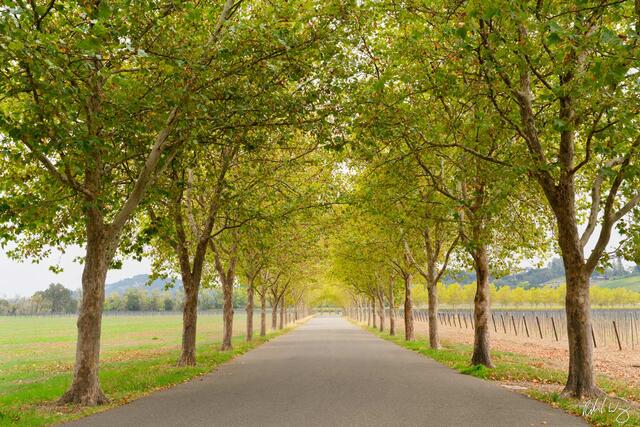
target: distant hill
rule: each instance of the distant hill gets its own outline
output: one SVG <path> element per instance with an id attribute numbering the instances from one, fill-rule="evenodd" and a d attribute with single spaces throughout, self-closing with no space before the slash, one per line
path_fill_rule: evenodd
<path id="1" fill-rule="evenodd" d="M 598 279 L 593 281 L 592 283 L 597 286 L 605 288 L 625 288 L 629 290 L 636 291 L 640 291 L 640 275 L 636 274 L 625 277 L 609 279 L 607 280 Z"/>
<path id="2" fill-rule="evenodd" d="M 165 279 L 157 279 L 148 286 L 146 284 L 149 279 L 149 275 L 145 274 L 141 274 L 106 285 L 105 291 L 107 296 L 113 294 L 124 294 L 129 289 L 140 289 L 148 291 L 154 291 L 156 290 L 161 292 L 165 290 L 165 286 L 171 282 Z M 175 293 L 182 288 L 181 280 L 177 280 L 173 288 L 166 289 L 170 292 Z"/>
<path id="3" fill-rule="evenodd" d="M 554 258 L 545 268 L 532 268 L 497 279 L 491 279 L 498 286 L 522 287 L 527 288 L 549 286 L 558 286 L 565 283 L 564 270 L 562 262 L 559 258 Z M 594 273 L 591 278 L 593 285 L 608 288 L 626 288 L 630 290 L 640 291 L 640 267 L 636 266 L 632 272 L 626 271 L 620 263 L 616 267 L 609 269 L 603 273 L 599 272 Z M 475 272 L 463 272 L 456 275 L 450 275 L 442 281 L 447 284 L 452 283 L 468 284 L 475 281 Z"/>
<path id="4" fill-rule="evenodd" d="M 502 277 L 497 280 L 493 278 L 490 280 L 498 286 L 523 287 L 538 287 L 547 284 L 551 284 L 557 281 L 564 282 L 564 268 L 561 260 L 557 258 L 551 261 L 546 268 L 532 268 L 513 274 Z M 474 282 L 476 278 L 475 272 L 472 271 L 468 272 L 464 272 L 447 276 L 443 281 L 445 283 L 454 283 L 466 284 Z"/>

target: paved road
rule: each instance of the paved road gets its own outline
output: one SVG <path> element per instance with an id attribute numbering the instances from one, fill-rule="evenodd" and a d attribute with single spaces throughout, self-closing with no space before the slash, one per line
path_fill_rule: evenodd
<path id="1" fill-rule="evenodd" d="M 339 318 L 315 317 L 303 326 L 236 359 L 203 378 L 162 391 L 124 406 L 83 419 L 72 424 L 78 426 L 400 426 L 585 426 L 581 420 L 497 385 L 457 373 L 427 358 L 376 337 Z"/>

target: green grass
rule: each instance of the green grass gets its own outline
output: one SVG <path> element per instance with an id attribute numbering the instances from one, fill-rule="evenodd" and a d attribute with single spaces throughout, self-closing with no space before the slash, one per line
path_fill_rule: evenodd
<path id="1" fill-rule="evenodd" d="M 492 357 L 496 368 L 490 369 L 483 366 L 473 366 L 469 363 L 472 353 L 472 346 L 467 344 L 444 342 L 441 350 L 430 349 L 427 337 L 420 336 L 414 341 L 407 343 L 401 335 L 391 336 L 386 332 L 382 333 L 373 328 L 364 327 L 368 330 L 385 339 L 435 360 L 466 375 L 470 375 L 487 380 L 533 384 L 547 384 L 564 385 L 567 373 L 545 367 L 545 361 L 510 352 L 492 351 Z M 562 398 L 557 392 L 546 392 L 539 388 L 528 388 L 526 394 L 533 398 L 543 401 L 577 415 L 582 415 L 584 403 L 573 399 Z M 619 381 L 614 381 L 602 376 L 598 376 L 598 385 L 609 395 L 614 395 L 621 398 L 640 401 L 640 390 Z M 609 413 L 606 409 L 603 413 L 595 412 L 584 417 L 594 426 L 615 426 L 622 425 L 615 421 L 620 412 Z M 632 410 L 629 417 L 623 426 L 640 426 L 640 412 Z"/>
<path id="2" fill-rule="evenodd" d="M 640 291 L 640 276 L 631 276 L 617 279 L 605 280 L 597 280 L 593 281 L 593 284 L 600 287 L 605 288 L 613 289 L 618 288 L 625 288 L 632 291 Z"/>
<path id="3" fill-rule="evenodd" d="M 111 400 L 111 404 L 96 408 L 82 408 L 71 406 L 58 406 L 54 403 L 70 385 L 75 351 L 75 317 L 0 317 L 0 425 L 40 426 L 62 422 L 120 405 L 150 392 L 170 386 L 209 372 L 218 365 L 276 336 L 282 332 L 270 332 L 266 338 L 256 338 L 252 344 L 246 344 L 241 333 L 234 337 L 234 351 L 218 352 L 222 331 L 222 317 L 204 314 L 198 317 L 197 354 L 198 366 L 177 368 L 175 363 L 179 355 L 181 336 L 181 315 L 159 316 L 132 316 L 114 317 L 108 316 L 103 319 L 100 380 L 104 391 Z M 245 317 L 237 314 L 234 318 L 234 331 L 245 331 Z"/>

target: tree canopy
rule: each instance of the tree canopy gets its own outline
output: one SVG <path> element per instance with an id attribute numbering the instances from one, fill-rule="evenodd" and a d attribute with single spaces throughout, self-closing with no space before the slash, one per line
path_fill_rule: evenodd
<path id="1" fill-rule="evenodd" d="M 180 278 L 184 326 L 180 365 L 194 365 L 199 290 L 212 287 L 221 289 L 225 322 L 223 350 L 231 348 L 234 296 L 241 287 L 247 296 L 247 314 L 258 304 L 263 326 L 269 304 L 274 325 L 287 306 L 299 310 L 310 304 L 337 304 L 370 310 L 384 328 L 386 308 L 403 307 L 406 340 L 413 339 L 413 307 L 426 286 L 431 347 L 440 348 L 437 324 L 438 288 L 445 303 L 474 300 L 474 363 L 492 367 L 489 326 L 492 300 L 508 301 L 489 281 L 556 254 L 562 257 L 570 364 L 565 394 L 578 397 L 596 396 L 590 335 L 591 297 L 600 304 L 607 296 L 590 290 L 590 278 L 596 269 L 609 267 L 614 256 L 636 261 L 639 253 L 639 86 L 640 6 L 632 1 L 579 0 L 574 2 L 485 0 L 425 2 L 234 0 L 211 2 L 92 1 L 76 3 L 38 0 L 0 6 L 0 243 L 13 258 L 41 260 L 48 252 L 75 244 L 86 248 L 78 324 L 78 349 L 73 382 L 62 402 L 93 405 L 107 402 L 99 383 L 100 328 L 107 271 L 131 256 L 153 259 L 152 277 Z M 474 271 L 474 288 L 441 287 L 453 271 Z M 54 288 L 49 288 L 53 310 L 67 310 Z M 124 304 L 134 310 L 143 303 L 132 292 Z M 610 248 L 613 233 L 623 236 L 618 248 Z M 247 339 L 252 339 L 253 323 L 247 323 Z M 510 300 L 524 299 L 519 290 Z"/>

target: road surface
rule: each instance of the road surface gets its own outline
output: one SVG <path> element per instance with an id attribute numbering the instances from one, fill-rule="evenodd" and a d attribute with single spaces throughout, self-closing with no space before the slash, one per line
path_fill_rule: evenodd
<path id="1" fill-rule="evenodd" d="M 458 373 L 416 353 L 379 338 L 338 317 L 316 317 L 292 332 L 263 345 L 224 365 L 209 375 L 135 401 L 129 404 L 79 420 L 71 426 L 226 426 L 539 426 L 582 426 L 587 425 L 580 419 L 492 383 Z"/>

